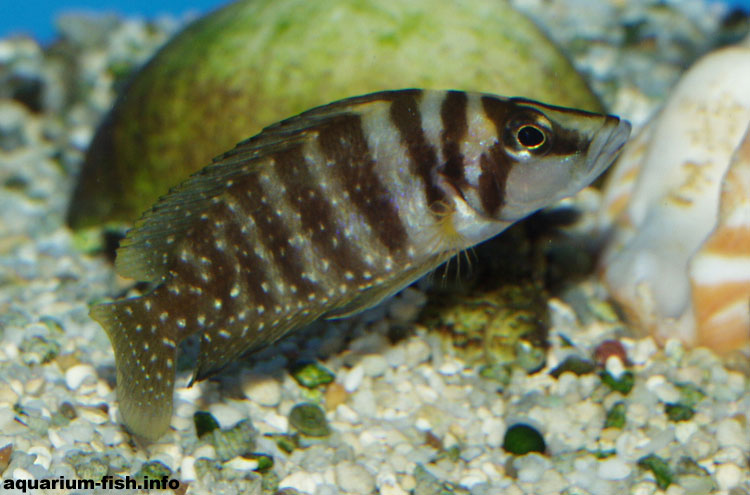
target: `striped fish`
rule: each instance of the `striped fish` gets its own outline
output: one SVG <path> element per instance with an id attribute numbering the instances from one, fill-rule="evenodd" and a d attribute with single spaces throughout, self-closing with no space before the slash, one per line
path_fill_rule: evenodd
<path id="1" fill-rule="evenodd" d="M 193 380 L 202 380 L 245 352 L 256 350 L 317 319 L 346 317 L 377 304 L 461 251 L 495 235 L 523 217 L 585 187 L 612 162 L 629 135 L 630 125 L 619 118 L 552 106 L 518 98 L 509 99 L 488 94 L 410 89 L 375 93 L 334 102 L 272 125 L 227 153 L 171 191 L 138 221 L 119 248 L 115 269 L 124 276 L 155 283 L 155 289 L 142 296 L 94 306 L 90 314 L 106 329 L 115 351 L 118 397 L 123 420 L 132 432 L 147 439 L 156 439 L 167 429 L 171 416 L 177 346 L 189 335 L 199 333 L 201 350 Z"/>

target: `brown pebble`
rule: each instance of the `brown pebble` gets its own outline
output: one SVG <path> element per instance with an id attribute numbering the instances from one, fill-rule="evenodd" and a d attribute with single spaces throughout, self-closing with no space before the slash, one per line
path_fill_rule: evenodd
<path id="1" fill-rule="evenodd" d="M 624 365 L 628 365 L 629 362 L 625 348 L 620 341 L 612 339 L 601 342 L 594 351 L 594 358 L 597 363 L 602 366 L 605 366 L 608 358 L 613 355 L 618 357 Z"/>
<path id="2" fill-rule="evenodd" d="M 342 384 L 336 382 L 332 382 L 327 388 L 325 392 L 325 403 L 326 409 L 330 411 L 336 409 L 338 405 L 345 403 L 348 396 L 348 394 Z"/>
<path id="3" fill-rule="evenodd" d="M 0 449 L 0 476 L 2 476 L 7 468 L 10 462 L 11 455 L 13 450 L 13 444 L 8 444 L 1 448 Z"/>

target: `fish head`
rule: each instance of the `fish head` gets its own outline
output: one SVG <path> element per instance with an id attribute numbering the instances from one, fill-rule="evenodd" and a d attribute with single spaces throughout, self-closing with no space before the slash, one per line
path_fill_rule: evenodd
<path id="1" fill-rule="evenodd" d="M 470 205 L 486 216 L 502 222 L 514 222 L 565 197 L 573 195 L 596 179 L 614 160 L 629 136 L 631 127 L 627 121 L 618 117 L 553 106 L 521 98 L 485 103 L 486 112 L 497 128 L 497 140 L 479 160 L 475 193 L 463 196 L 472 199 L 478 204 Z M 488 201 L 487 196 L 494 196 L 494 201 Z"/>

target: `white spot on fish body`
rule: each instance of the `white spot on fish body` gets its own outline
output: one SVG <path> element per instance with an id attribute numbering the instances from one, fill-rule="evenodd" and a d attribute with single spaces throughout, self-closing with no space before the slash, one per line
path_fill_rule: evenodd
<path id="1" fill-rule="evenodd" d="M 148 311 L 150 311 L 152 309 L 152 305 L 150 300 L 147 299 L 144 303 L 144 308 Z"/>
<path id="2" fill-rule="evenodd" d="M 166 322 L 169 317 L 169 315 L 167 311 L 163 311 L 159 316 L 159 320 L 163 323 Z"/>
<path id="3" fill-rule="evenodd" d="M 265 311 L 265 306 L 261 305 L 257 306 L 257 311 L 259 315 L 262 315 Z"/>
<path id="4" fill-rule="evenodd" d="M 199 326 L 203 327 L 205 324 L 206 318 L 204 314 L 199 314 L 196 319 L 197 322 Z"/>
<path id="5" fill-rule="evenodd" d="M 227 339 L 231 338 L 231 333 L 229 332 L 225 329 L 222 329 L 218 331 L 218 335 L 223 338 Z"/>
<path id="6" fill-rule="evenodd" d="M 186 319 L 184 318 L 178 318 L 176 322 L 178 327 L 181 328 L 185 328 L 186 324 Z"/>
<path id="7" fill-rule="evenodd" d="M 234 284 L 230 292 L 230 296 L 233 298 L 235 298 L 239 295 L 240 291 L 240 289 L 238 285 L 236 284 Z"/>
<path id="8" fill-rule="evenodd" d="M 215 309 L 221 309 L 223 304 L 220 298 L 215 298 L 213 304 Z"/>

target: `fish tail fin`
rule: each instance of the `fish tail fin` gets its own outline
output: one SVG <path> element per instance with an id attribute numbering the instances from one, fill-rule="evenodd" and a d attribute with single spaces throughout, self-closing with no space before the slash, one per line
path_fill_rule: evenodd
<path id="1" fill-rule="evenodd" d="M 104 328 L 114 349 L 117 377 L 117 393 L 119 408 L 125 425 L 131 432 L 148 440 L 156 440 L 166 431 L 171 420 L 177 343 L 172 332 L 160 322 L 149 296 L 95 305 L 90 309 L 90 316 Z"/>

